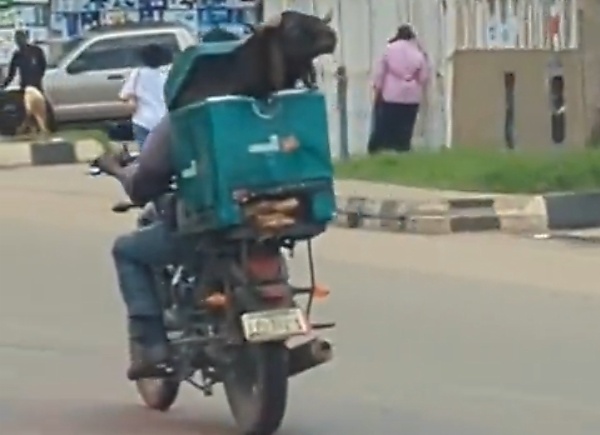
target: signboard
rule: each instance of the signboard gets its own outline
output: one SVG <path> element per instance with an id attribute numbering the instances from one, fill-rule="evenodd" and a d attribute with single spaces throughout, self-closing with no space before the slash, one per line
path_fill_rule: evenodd
<path id="1" fill-rule="evenodd" d="M 48 18 L 49 0 L 0 0 L 0 65 L 6 65 L 10 60 L 12 54 L 16 48 L 14 44 L 14 33 L 16 29 L 22 29 L 28 32 L 30 40 L 38 44 L 47 54 L 48 50 L 47 43 L 49 34 L 47 16 Z"/>
<path id="2" fill-rule="evenodd" d="M 82 35 L 88 28 L 113 22 L 116 15 L 130 22 L 174 22 L 183 24 L 194 33 L 203 33 L 216 25 L 234 32 L 247 32 L 246 22 L 253 24 L 257 22 L 256 9 L 256 1 L 224 0 L 56 0 L 52 7 L 51 30 L 60 37 L 68 39 Z"/>

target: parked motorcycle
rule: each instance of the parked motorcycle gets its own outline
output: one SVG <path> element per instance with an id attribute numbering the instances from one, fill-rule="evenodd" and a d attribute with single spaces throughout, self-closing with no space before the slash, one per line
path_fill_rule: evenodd
<path id="1" fill-rule="evenodd" d="M 175 374 L 169 378 L 137 380 L 136 387 L 147 407 L 165 412 L 174 404 L 182 383 L 188 383 L 207 396 L 212 396 L 215 384 L 223 384 L 230 410 L 241 432 L 248 435 L 268 435 L 274 433 L 280 425 L 285 413 L 289 378 L 330 361 L 332 357 L 332 347 L 329 342 L 315 335 L 315 331 L 333 327 L 334 323 L 311 323 L 310 316 L 313 300 L 326 298 L 329 291 L 317 284 L 311 240 L 307 241 L 310 282 L 306 287 L 292 286 L 283 251 L 293 252 L 298 241 L 283 237 L 257 237 L 223 231 L 205 234 L 181 235 L 182 255 L 179 261 L 154 272 L 163 305 L 165 322 L 175 362 Z M 281 213 L 294 207 L 294 199 L 270 197 L 253 203 L 257 218 L 268 216 L 268 209 Z M 138 227 L 152 224 L 157 217 L 157 204 L 144 205 L 137 222 Z M 113 207 L 114 212 L 122 213 L 137 207 L 123 200 Z M 89 174 L 100 175 L 100 170 L 92 162 Z M 124 147 L 125 162 L 136 158 Z M 132 358 L 136 358 L 138 350 L 132 343 L 130 350 Z M 305 306 L 297 302 L 302 297 L 308 298 Z"/>

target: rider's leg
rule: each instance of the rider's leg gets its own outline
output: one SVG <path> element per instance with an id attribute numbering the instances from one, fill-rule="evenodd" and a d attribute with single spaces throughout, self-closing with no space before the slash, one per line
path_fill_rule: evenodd
<path id="1" fill-rule="evenodd" d="M 142 350 L 140 357 L 133 360 L 127 375 L 131 378 L 137 378 L 147 376 L 158 366 L 162 367 L 168 358 L 168 349 L 161 304 L 155 287 L 156 283 L 153 277 L 152 268 L 163 266 L 175 260 L 176 245 L 172 234 L 166 223 L 158 221 L 153 224 L 117 238 L 114 244 L 112 252 L 117 272 L 121 294 L 126 305 L 129 318 L 129 329 L 130 339 Z"/>

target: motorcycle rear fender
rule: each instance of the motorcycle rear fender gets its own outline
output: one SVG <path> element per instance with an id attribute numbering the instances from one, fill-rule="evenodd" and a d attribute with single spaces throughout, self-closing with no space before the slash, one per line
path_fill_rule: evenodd
<path id="1" fill-rule="evenodd" d="M 287 265 L 285 258 L 280 252 L 277 252 L 267 258 L 264 257 L 257 261 L 263 264 L 257 266 L 252 257 L 248 259 L 247 271 L 245 272 L 240 268 L 235 275 L 243 276 L 249 280 L 248 284 L 239 286 L 236 293 L 236 296 L 246 310 L 253 310 L 289 307 L 293 306 L 293 290 L 289 283 L 289 277 Z"/>

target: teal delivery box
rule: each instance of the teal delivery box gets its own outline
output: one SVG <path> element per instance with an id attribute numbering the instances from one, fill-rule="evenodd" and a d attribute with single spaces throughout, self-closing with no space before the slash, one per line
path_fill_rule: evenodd
<path id="1" fill-rule="evenodd" d="M 259 195 L 284 196 L 286 192 L 301 192 L 307 200 L 307 220 L 324 225 L 333 219 L 335 212 L 335 200 L 333 188 L 333 168 L 330 151 L 325 99 L 321 92 L 310 90 L 290 90 L 276 93 L 267 104 L 247 97 L 235 96 L 211 97 L 199 103 L 171 111 L 174 162 L 177 170 L 177 182 L 180 199 L 188 209 L 202 217 L 203 226 L 208 230 L 218 230 L 244 224 L 244 215 L 240 199 Z"/>

